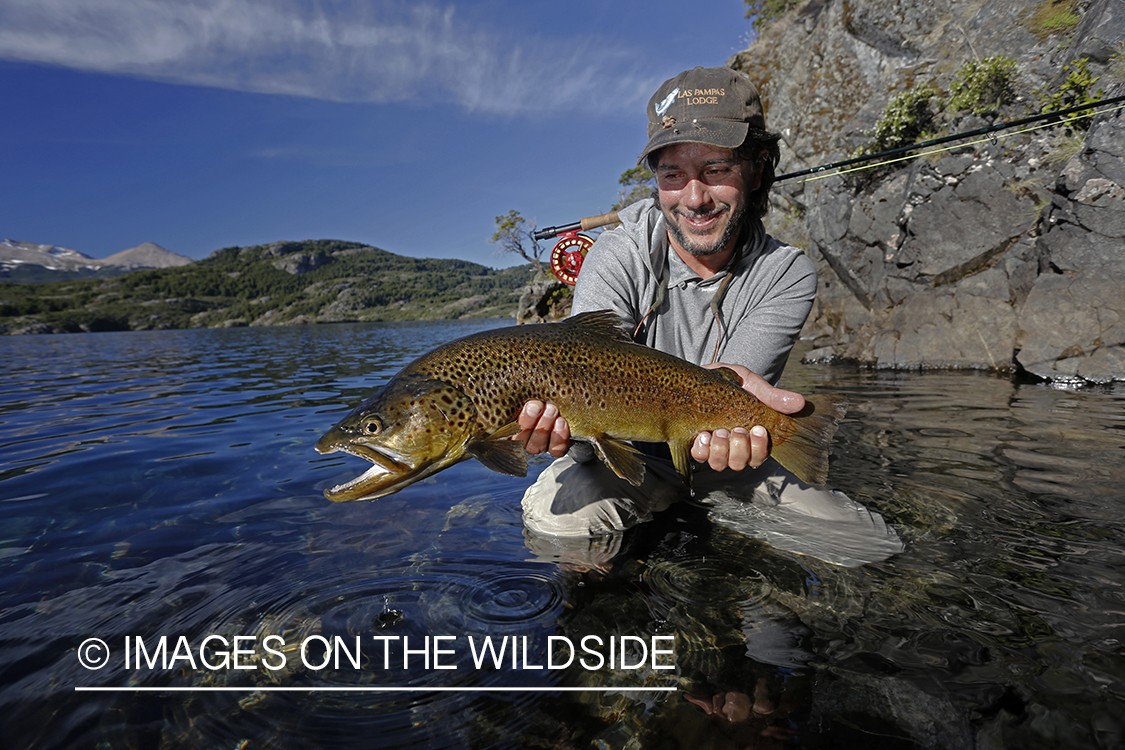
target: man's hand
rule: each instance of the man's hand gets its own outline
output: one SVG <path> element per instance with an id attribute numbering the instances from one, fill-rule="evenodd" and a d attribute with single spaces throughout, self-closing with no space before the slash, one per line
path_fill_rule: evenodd
<path id="1" fill-rule="evenodd" d="M 522 430 L 511 439 L 523 442 L 527 453 L 537 455 L 546 452 L 557 459 L 567 453 L 571 445 L 569 427 L 565 420 L 559 414 L 557 407 L 553 404 L 537 400 L 530 400 L 523 407 L 517 421 Z"/>
<path id="2" fill-rule="evenodd" d="M 760 466 L 769 456 L 769 436 L 764 427 L 757 425 L 749 431 L 740 427 L 730 431 L 725 429 L 700 433 L 693 443 L 691 451 L 692 458 L 701 463 L 706 463 L 718 472 L 728 468 L 737 471 Z M 804 397 L 796 393 L 771 386 L 766 380 L 743 366 L 718 363 L 704 366 L 709 368 L 726 367 L 738 373 L 742 379 L 742 388 L 776 411 L 787 414 L 799 411 L 806 405 Z"/>

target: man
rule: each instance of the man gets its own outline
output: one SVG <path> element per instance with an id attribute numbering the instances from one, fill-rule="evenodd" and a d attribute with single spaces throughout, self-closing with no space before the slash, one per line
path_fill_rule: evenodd
<path id="1" fill-rule="evenodd" d="M 640 201 L 620 211 L 621 227 L 603 233 L 590 250 L 577 280 L 572 313 L 611 308 L 621 316 L 637 341 L 705 366 L 729 366 L 742 376 L 744 388 L 778 412 L 795 413 L 805 405 L 803 396 L 774 387 L 814 301 L 817 283 L 814 263 L 800 250 L 768 237 L 762 224 L 779 154 L 779 135 L 767 132 L 760 97 L 747 76 L 728 68 L 694 68 L 664 82 L 647 105 L 649 141 L 639 159 L 647 162 L 657 181 L 657 198 Z M 554 405 L 531 400 L 518 418 L 528 453 L 548 452 L 558 459 L 524 497 L 524 521 L 531 531 L 569 537 L 619 530 L 645 520 L 678 497 L 667 488 L 680 484 L 658 459 L 649 461 L 645 485 L 635 490 L 571 448 L 568 426 Z M 691 457 L 715 472 L 758 468 L 769 455 L 769 439 L 763 426 L 748 432 L 742 428 L 701 433 L 692 444 Z"/>
<path id="2" fill-rule="evenodd" d="M 766 213 L 780 137 L 766 132 L 759 94 L 745 75 L 727 68 L 695 68 L 665 82 L 648 103 L 650 140 L 639 161 L 647 160 L 657 180 L 659 205 L 644 200 L 622 210 L 622 228 L 603 234 L 590 252 L 576 286 L 573 313 L 608 308 L 620 313 L 632 330 L 646 317 L 642 342 L 704 365 L 717 363 L 703 354 L 716 343 L 726 362 L 751 381 L 748 389 L 778 411 L 794 413 L 805 405 L 801 395 L 772 388 L 745 371 L 756 367 L 775 384 L 816 294 L 816 271 L 811 261 L 798 249 L 781 245 L 766 235 L 759 219 Z M 761 465 L 768 454 L 768 439 L 761 427 L 749 439 L 744 430 L 733 434 L 701 435 L 693 447 L 693 457 L 718 469 Z M 538 408 L 542 410 L 531 434 L 526 436 L 529 452 L 561 456 L 568 448 L 569 432 L 553 406 L 533 401 L 520 417 L 526 431 Z M 663 284 L 665 288 L 661 309 L 650 309 Z M 783 279 L 766 279 L 766 271 L 781 271 Z M 694 92 L 723 92 L 698 97 Z M 737 250 L 739 262 L 730 264 Z"/>

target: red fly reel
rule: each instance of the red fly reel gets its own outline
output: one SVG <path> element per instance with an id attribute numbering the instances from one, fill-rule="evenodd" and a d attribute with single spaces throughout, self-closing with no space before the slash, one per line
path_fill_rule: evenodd
<path id="1" fill-rule="evenodd" d="M 563 234 L 552 250 L 550 260 L 551 269 L 558 279 L 568 285 L 575 285 L 582 264 L 585 256 L 594 241 L 587 236 L 576 232 L 568 232 Z"/>

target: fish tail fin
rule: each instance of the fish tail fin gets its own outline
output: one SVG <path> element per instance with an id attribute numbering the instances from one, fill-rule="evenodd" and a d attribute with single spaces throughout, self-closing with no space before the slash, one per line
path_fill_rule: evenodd
<path id="1" fill-rule="evenodd" d="M 771 445 L 771 457 L 805 483 L 823 486 L 827 481 L 828 467 L 828 447 L 848 407 L 848 399 L 842 396 L 820 394 L 806 397 L 806 406 L 789 420 L 792 432 L 783 438 L 779 435 L 777 441 Z"/>

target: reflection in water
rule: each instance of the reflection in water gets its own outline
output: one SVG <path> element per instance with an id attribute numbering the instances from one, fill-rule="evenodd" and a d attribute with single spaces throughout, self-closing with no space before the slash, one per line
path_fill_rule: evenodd
<path id="1" fill-rule="evenodd" d="M 422 350 L 495 323 L 466 322 L 75 335 L 1 339 L 8 376 L 0 387 L 0 726 L 9 747 L 425 747 L 685 748 L 720 747 L 1121 747 L 1125 694 L 1122 570 L 1125 490 L 1125 388 L 1068 391 L 964 373 L 880 373 L 791 365 L 786 384 L 796 390 L 844 392 L 853 404 L 833 446 L 831 484 L 891 524 L 906 550 L 851 549 L 864 565 L 836 566 L 827 536 L 754 508 L 678 504 L 629 532 L 583 541 L 579 550 L 524 531 L 519 497 L 547 461 L 535 462 L 528 480 L 499 476 L 470 461 L 376 503 L 329 504 L 320 492 L 355 474 L 355 458 L 316 455 L 311 446 L 326 427 Z M 154 649 L 161 635 L 195 648 L 208 636 L 252 638 L 243 670 L 124 663 L 127 637 Z M 591 635 L 590 651 L 608 659 L 611 638 L 635 664 L 656 637 L 672 637 L 675 669 L 585 669 L 575 659 L 564 669 L 537 669 Z M 86 693 L 75 686 L 254 688 L 243 692 Z M 313 664 L 329 656 L 321 644 L 356 643 L 359 662 L 305 666 L 297 649 L 306 641 Z M 76 648 L 90 636 L 105 640 L 113 657 L 98 671 L 80 666 Z M 448 692 L 451 687 L 613 688 L 596 692 Z M 471 646 L 487 638 L 522 650 L 476 664 Z M 422 688 L 418 692 L 276 692 L 268 688 Z M 285 644 L 278 657 L 259 647 L 268 635 Z M 674 694 L 629 688 L 676 687 Z"/>

